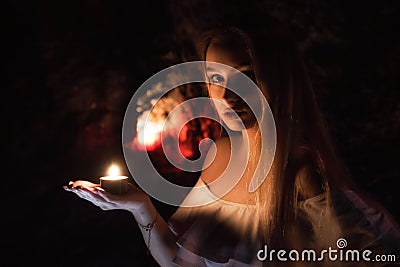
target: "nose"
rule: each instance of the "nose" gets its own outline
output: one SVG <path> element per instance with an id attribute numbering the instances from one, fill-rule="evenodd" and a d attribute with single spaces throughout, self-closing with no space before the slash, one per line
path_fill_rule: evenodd
<path id="1" fill-rule="evenodd" d="M 235 105 L 238 100 L 238 96 L 233 92 L 230 90 L 225 88 L 225 89 L 224 93 L 223 98 L 227 103 L 231 107 Z"/>

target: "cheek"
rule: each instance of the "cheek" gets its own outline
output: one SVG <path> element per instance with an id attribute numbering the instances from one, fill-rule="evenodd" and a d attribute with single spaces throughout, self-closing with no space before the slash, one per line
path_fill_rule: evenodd
<path id="1" fill-rule="evenodd" d="M 212 100 L 212 104 L 219 117 L 222 118 L 225 111 L 227 107 L 221 100 L 215 98 L 211 98 Z"/>
<path id="2" fill-rule="evenodd" d="M 215 98 L 212 98 L 212 102 L 215 108 L 218 112 L 219 113 L 224 110 L 226 109 L 226 105 L 220 100 Z"/>

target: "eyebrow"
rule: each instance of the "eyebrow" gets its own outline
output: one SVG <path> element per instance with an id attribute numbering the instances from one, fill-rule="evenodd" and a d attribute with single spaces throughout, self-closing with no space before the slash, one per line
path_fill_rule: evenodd
<path id="1" fill-rule="evenodd" d="M 207 67 L 206 70 L 206 72 L 212 71 L 216 71 L 216 69 L 209 67 Z"/>
<path id="2" fill-rule="evenodd" d="M 239 71 L 246 71 L 248 67 L 249 68 L 252 69 L 252 66 L 249 64 L 242 64 L 244 65 L 240 65 L 232 67 L 233 68 Z M 215 72 L 219 70 L 211 67 L 207 67 L 206 70 L 206 72 Z"/>

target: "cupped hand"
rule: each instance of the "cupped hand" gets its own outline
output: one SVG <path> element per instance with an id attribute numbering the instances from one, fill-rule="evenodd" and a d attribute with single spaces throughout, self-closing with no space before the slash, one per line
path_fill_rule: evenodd
<path id="1" fill-rule="evenodd" d="M 148 203 L 150 200 L 149 196 L 146 193 L 136 186 L 128 182 L 128 190 L 125 194 L 117 195 L 109 193 L 102 188 L 101 188 L 99 184 L 95 184 L 88 181 L 77 180 L 79 181 L 70 182 L 68 186 L 64 186 L 64 189 L 74 193 L 81 198 L 86 200 L 101 208 L 103 210 L 113 210 L 120 209 L 129 211 L 135 213 Z"/>

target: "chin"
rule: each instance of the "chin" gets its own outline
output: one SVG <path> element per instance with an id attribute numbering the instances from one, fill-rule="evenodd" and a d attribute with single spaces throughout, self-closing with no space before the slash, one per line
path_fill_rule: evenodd
<path id="1" fill-rule="evenodd" d="M 223 119 L 224 124 L 232 131 L 242 131 L 246 129 L 252 128 L 255 124 L 253 121 L 249 121 L 236 119 Z"/>
<path id="2" fill-rule="evenodd" d="M 235 131 L 243 131 L 243 130 L 247 128 L 245 127 L 243 127 L 245 126 L 239 123 L 232 123 L 230 122 L 226 123 L 225 121 L 226 126 L 230 129 L 228 130 Z"/>

